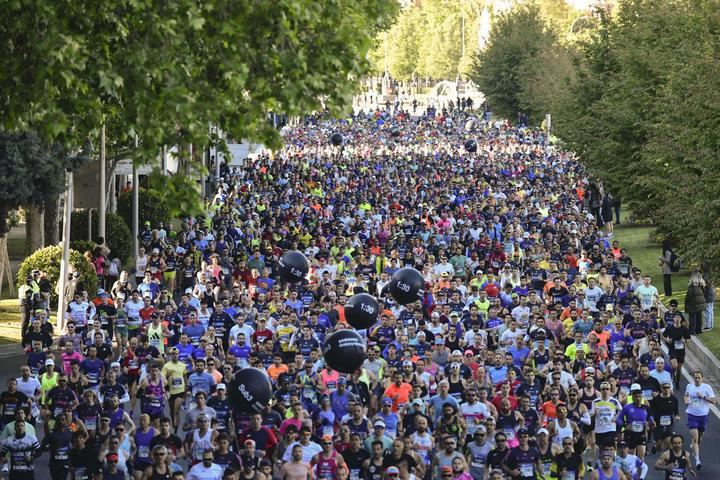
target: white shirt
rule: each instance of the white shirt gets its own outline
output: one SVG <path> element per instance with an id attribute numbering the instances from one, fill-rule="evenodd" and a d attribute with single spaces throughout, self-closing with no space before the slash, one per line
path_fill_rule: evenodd
<path id="1" fill-rule="evenodd" d="M 282 458 L 283 462 L 287 462 L 291 460 L 291 456 L 292 450 L 295 445 L 300 445 L 302 448 L 302 461 L 306 463 L 310 462 L 314 456 L 322 452 L 322 447 L 318 444 L 314 442 L 310 441 L 306 447 L 297 441 L 290 444 L 286 449 Z"/>
<path id="2" fill-rule="evenodd" d="M 223 473 L 223 469 L 218 465 L 214 463 L 209 467 L 205 467 L 203 463 L 198 463 L 192 467 L 188 473 L 187 480 L 222 480 Z"/>
<path id="3" fill-rule="evenodd" d="M 20 377 L 16 378 L 17 384 L 17 390 L 24 394 L 31 399 L 34 399 L 36 392 L 41 390 L 41 384 L 36 378 L 31 376 L 25 381 Z"/>
<path id="4" fill-rule="evenodd" d="M 710 413 L 709 402 L 705 401 L 704 398 L 716 398 L 712 389 L 708 384 L 703 383 L 699 386 L 697 386 L 693 383 L 687 385 L 686 388 L 685 395 L 688 395 L 690 401 L 686 409 L 686 413 L 698 416 L 706 416 Z"/>

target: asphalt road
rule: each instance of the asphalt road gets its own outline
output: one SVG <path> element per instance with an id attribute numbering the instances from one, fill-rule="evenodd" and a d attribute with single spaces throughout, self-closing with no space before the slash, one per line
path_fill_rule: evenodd
<path id="1" fill-rule="evenodd" d="M 701 456 L 703 468 L 698 477 L 699 478 L 713 479 L 720 478 L 720 417 L 712 412 L 709 419 L 708 430 L 705 434 L 701 448 Z M 20 366 L 25 364 L 25 356 L 20 355 L 1 359 L 2 367 L 0 378 L 0 385 L 3 390 L 9 377 L 19 377 Z M 664 473 L 653 470 L 654 464 L 660 454 L 650 455 L 649 450 L 646 459 L 649 469 L 647 480 L 660 480 L 665 478 Z M 48 462 L 49 454 L 45 453 L 35 461 L 36 471 L 36 478 L 48 478 Z M 686 438 L 685 449 L 690 450 L 688 431 L 685 422 L 686 417 L 683 413 L 677 431 Z M 42 424 L 36 429 L 39 436 L 38 440 L 42 441 Z M 684 392 L 687 376 L 679 391 Z M 682 406 L 682 398 L 678 397 L 680 401 Z M 716 389 L 716 394 L 720 394 Z"/>

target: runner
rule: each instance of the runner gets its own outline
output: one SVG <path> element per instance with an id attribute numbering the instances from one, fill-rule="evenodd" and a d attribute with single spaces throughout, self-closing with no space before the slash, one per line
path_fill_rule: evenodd
<path id="1" fill-rule="evenodd" d="M 693 372 L 693 383 L 686 386 L 684 400 L 688 417 L 687 424 L 691 437 L 691 446 L 695 459 L 695 467 L 699 472 L 702 468 L 700 457 L 700 448 L 703 434 L 705 431 L 710 410 L 710 405 L 716 404 L 716 397 L 711 387 L 707 384 L 703 382 L 703 373 L 699 371 Z"/>

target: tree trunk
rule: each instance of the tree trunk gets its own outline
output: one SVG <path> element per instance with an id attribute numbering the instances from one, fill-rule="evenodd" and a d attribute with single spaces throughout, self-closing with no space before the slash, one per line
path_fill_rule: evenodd
<path id="1" fill-rule="evenodd" d="M 42 208 L 34 206 L 27 208 L 26 227 L 26 236 L 29 247 L 29 253 L 35 252 L 37 250 L 43 248 L 45 244 L 44 223 L 44 213 Z"/>
<path id="2" fill-rule="evenodd" d="M 59 205 L 59 197 L 52 199 L 46 199 L 44 204 L 45 206 L 44 222 L 45 226 L 45 244 L 49 246 L 52 245 L 57 245 L 60 241 L 59 226 L 60 222 L 59 213 L 60 212 Z"/>
<path id="3" fill-rule="evenodd" d="M 117 213 L 117 204 L 116 185 L 115 176 L 114 173 L 111 177 L 112 181 L 111 181 L 108 189 L 107 210 L 108 213 L 113 213 L 113 214 Z"/>

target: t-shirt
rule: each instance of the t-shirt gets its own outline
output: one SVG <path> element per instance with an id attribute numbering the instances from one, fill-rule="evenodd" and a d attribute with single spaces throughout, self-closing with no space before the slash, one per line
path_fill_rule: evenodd
<path id="1" fill-rule="evenodd" d="M 640 302 L 640 307 L 644 310 L 652 308 L 654 304 L 654 299 L 658 294 L 657 288 L 651 285 L 646 287 L 645 285 L 640 285 L 634 290 Z"/>
<path id="2" fill-rule="evenodd" d="M 163 366 L 162 371 L 163 378 L 168 379 L 169 391 L 171 395 L 181 394 L 185 392 L 185 383 L 184 376 L 187 370 L 185 363 L 179 362 L 175 363 L 169 362 Z"/>
<path id="3" fill-rule="evenodd" d="M 693 383 L 686 386 L 685 394 L 689 396 L 689 403 L 686 409 L 686 413 L 698 416 L 704 416 L 708 415 L 710 410 L 709 406 L 709 402 L 705 401 L 704 398 L 715 398 L 715 395 L 711 387 L 707 384 L 703 383 L 699 386 L 697 386 Z"/>

